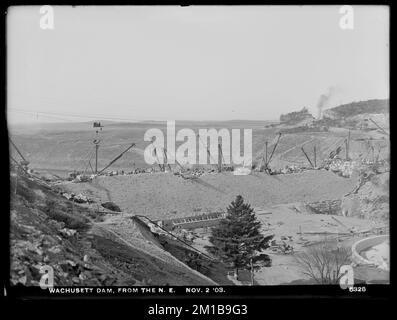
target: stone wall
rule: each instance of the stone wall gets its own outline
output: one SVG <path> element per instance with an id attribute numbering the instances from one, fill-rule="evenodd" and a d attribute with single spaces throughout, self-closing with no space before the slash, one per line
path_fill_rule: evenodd
<path id="1" fill-rule="evenodd" d="M 374 263 L 361 255 L 361 252 L 367 249 L 380 244 L 384 242 L 385 241 L 389 240 L 389 235 L 383 235 L 381 236 L 373 236 L 368 238 L 362 239 L 353 244 L 352 249 L 352 259 L 355 264 L 360 265 L 373 265 Z"/>
<path id="2" fill-rule="evenodd" d="M 226 213 L 222 212 L 216 212 L 214 213 L 210 213 L 187 217 L 181 218 L 163 220 L 159 223 L 162 227 L 168 230 L 171 230 L 178 227 L 189 229 L 213 226 L 219 223 L 220 220 L 224 219 Z"/>
<path id="3" fill-rule="evenodd" d="M 322 201 L 314 202 L 306 204 L 306 206 L 309 211 L 310 212 L 314 214 L 320 214 L 337 215 L 341 215 L 341 205 L 342 201 L 340 200 L 326 200 Z"/>

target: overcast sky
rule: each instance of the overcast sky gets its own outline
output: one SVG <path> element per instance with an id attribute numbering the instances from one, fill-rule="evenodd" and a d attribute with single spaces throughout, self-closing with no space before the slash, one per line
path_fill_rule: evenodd
<path id="1" fill-rule="evenodd" d="M 253 6 L 181 7 L 177 6 L 133 7 L 80 7 L 54 6 L 54 30 L 40 29 L 40 7 L 9 7 L 7 18 L 7 50 L 8 106 L 10 122 L 59 121 L 66 118 L 75 121 L 90 120 L 71 116 L 122 118 L 132 120 L 181 120 L 278 119 L 280 114 L 307 107 L 315 114 L 319 96 L 333 87 L 333 95 L 328 106 L 349 102 L 389 96 L 389 9 L 383 6 L 354 6 L 354 30 L 344 30 L 339 27 L 340 6 Z M 29 112 L 47 112 L 46 116 Z"/>

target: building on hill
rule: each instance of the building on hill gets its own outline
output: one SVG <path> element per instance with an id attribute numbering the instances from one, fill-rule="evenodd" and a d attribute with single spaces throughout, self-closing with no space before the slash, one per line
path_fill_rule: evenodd
<path id="1" fill-rule="evenodd" d="M 282 114 L 280 117 L 280 122 L 292 124 L 297 123 L 303 120 L 311 119 L 315 119 L 314 118 L 310 113 L 306 107 L 305 107 L 301 109 L 303 110 L 298 111 L 290 112 L 292 113 Z"/>

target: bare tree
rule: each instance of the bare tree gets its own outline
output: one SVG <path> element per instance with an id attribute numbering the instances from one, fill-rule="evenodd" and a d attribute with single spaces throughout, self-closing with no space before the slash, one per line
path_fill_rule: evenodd
<path id="1" fill-rule="evenodd" d="M 349 264 L 351 256 L 351 251 L 347 248 L 336 246 L 326 242 L 322 242 L 309 248 L 307 251 L 296 255 L 297 264 L 302 268 L 302 273 L 308 276 L 319 284 L 338 284 L 341 276 L 340 271 L 341 266 Z"/>

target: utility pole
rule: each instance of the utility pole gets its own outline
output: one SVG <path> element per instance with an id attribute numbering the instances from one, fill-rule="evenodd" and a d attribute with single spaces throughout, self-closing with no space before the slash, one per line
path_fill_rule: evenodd
<path id="1" fill-rule="evenodd" d="M 349 160 L 349 156 L 350 140 L 350 129 L 348 133 L 348 137 L 345 141 L 346 149 L 346 160 Z"/>
<path id="2" fill-rule="evenodd" d="M 317 167 L 316 160 L 316 146 L 314 146 L 314 166 Z"/>
<path id="3" fill-rule="evenodd" d="M 349 138 L 345 139 L 345 156 L 346 160 L 349 160 L 349 153 L 350 137 L 350 129 L 349 131 L 348 137 Z"/>
<path id="4" fill-rule="evenodd" d="M 165 161 L 164 166 L 164 171 L 165 169 L 165 168 L 166 163 L 170 171 L 172 170 L 170 164 L 168 162 L 167 149 L 165 148 L 163 148 L 164 157 Z"/>
<path id="5" fill-rule="evenodd" d="M 220 143 L 218 143 L 218 172 L 221 172 L 222 170 L 222 151 Z"/>
<path id="6" fill-rule="evenodd" d="M 156 157 L 159 167 L 161 172 L 165 171 L 164 170 L 163 164 L 160 163 L 160 160 L 157 153 L 157 148 L 154 148 L 154 153 Z M 164 159 L 163 157 L 163 161 L 164 163 Z M 153 139 L 152 142 L 154 141 Z"/>
<path id="7" fill-rule="evenodd" d="M 98 129 L 96 131 L 96 137 L 93 142 L 95 145 L 95 174 L 97 174 L 98 170 L 98 152 L 100 140 L 98 135 L 99 133 Z M 100 122 L 94 122 L 93 126 L 94 128 L 99 128 L 100 131 L 102 131 L 102 127 L 103 127 Z"/>
<path id="8" fill-rule="evenodd" d="M 98 144 L 95 144 L 95 174 L 97 174 L 98 164 L 98 157 L 99 141 Z"/>
<path id="9" fill-rule="evenodd" d="M 266 168 L 268 168 L 268 165 L 270 162 L 277 147 L 281 137 L 282 133 L 280 132 L 279 131 L 279 135 L 277 140 L 269 157 L 266 163 Z"/>
<path id="10" fill-rule="evenodd" d="M 265 168 L 267 168 L 268 156 L 268 141 L 266 141 L 265 144 Z"/>
<path id="11" fill-rule="evenodd" d="M 98 138 L 98 131 L 96 131 L 96 140 L 95 138 L 93 142 L 95 146 L 95 174 L 97 174 L 98 168 L 98 152 L 100 140 Z"/>

